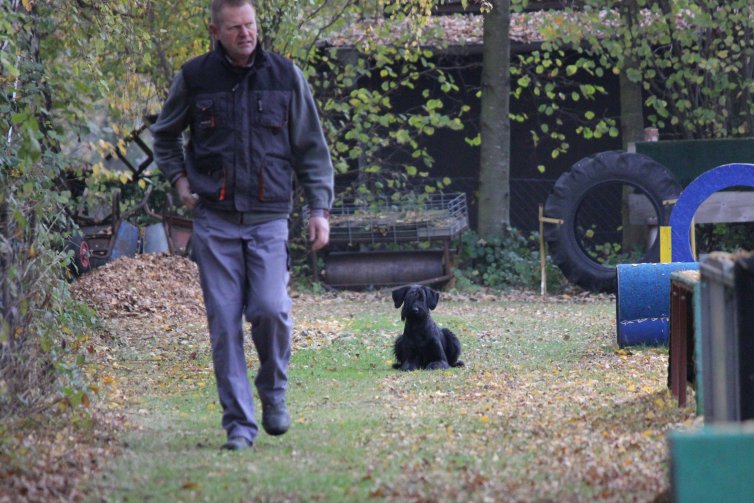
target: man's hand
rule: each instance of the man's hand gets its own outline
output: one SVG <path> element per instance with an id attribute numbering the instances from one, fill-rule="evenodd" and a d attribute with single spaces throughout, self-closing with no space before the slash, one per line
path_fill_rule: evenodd
<path id="1" fill-rule="evenodd" d="M 323 248 L 328 244 L 329 240 L 330 227 L 327 218 L 323 216 L 310 216 L 308 225 L 309 235 L 309 239 L 312 244 L 312 250 L 317 251 Z"/>
<path id="2" fill-rule="evenodd" d="M 175 183 L 175 187 L 178 193 L 180 199 L 183 204 L 190 209 L 194 209 L 197 204 L 199 199 L 197 194 L 191 192 L 191 189 L 187 177 L 183 176 L 177 179 Z"/>

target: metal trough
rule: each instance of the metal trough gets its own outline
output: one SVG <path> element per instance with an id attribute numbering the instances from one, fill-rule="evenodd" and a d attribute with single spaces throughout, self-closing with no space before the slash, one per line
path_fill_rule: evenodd
<path id="1" fill-rule="evenodd" d="M 467 201 L 464 193 L 436 193 L 420 195 L 409 202 L 398 203 L 391 201 L 376 205 L 339 204 L 332 209 L 330 222 L 331 228 L 329 253 L 324 257 L 325 268 L 320 279 L 315 254 L 313 256 L 314 281 L 323 280 L 330 288 L 355 289 L 377 287 L 389 287 L 413 283 L 440 286 L 448 282 L 452 277 L 450 256 L 450 242 L 468 228 Z"/>
<path id="2" fill-rule="evenodd" d="M 412 283 L 416 283 L 437 286 L 448 282 L 452 277 L 448 272 L 447 255 L 444 250 L 409 250 L 401 251 L 334 252 L 327 256 L 324 280 L 329 286 L 336 288 L 347 288 L 389 287 Z"/>

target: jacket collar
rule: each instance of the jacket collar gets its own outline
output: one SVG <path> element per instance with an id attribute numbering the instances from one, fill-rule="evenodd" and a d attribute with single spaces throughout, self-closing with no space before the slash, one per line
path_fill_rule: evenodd
<path id="1" fill-rule="evenodd" d="M 252 54 L 250 63 L 246 66 L 242 68 L 233 64 L 225 49 L 219 41 L 215 41 L 215 48 L 213 53 L 214 57 L 218 58 L 222 63 L 236 70 L 242 69 L 243 70 L 247 70 L 252 68 L 257 69 L 265 65 L 267 61 L 267 55 L 259 41 L 257 42 L 257 46 Z"/>

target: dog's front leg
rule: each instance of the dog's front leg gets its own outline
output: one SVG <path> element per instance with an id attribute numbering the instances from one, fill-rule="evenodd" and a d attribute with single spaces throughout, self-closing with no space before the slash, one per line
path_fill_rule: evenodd
<path id="1" fill-rule="evenodd" d="M 418 369 L 419 365 L 417 361 L 413 359 L 408 359 L 401 364 L 400 369 L 402 371 L 413 371 Z"/>
<path id="2" fill-rule="evenodd" d="M 435 326 L 435 334 L 427 348 L 426 354 L 427 358 L 425 367 L 427 370 L 446 369 L 450 367 L 447 360 L 439 335 L 440 335 L 439 331 Z"/>
<path id="3" fill-rule="evenodd" d="M 426 369 L 429 370 L 442 369 L 446 369 L 450 368 L 448 363 L 444 360 L 437 360 L 427 364 Z"/>

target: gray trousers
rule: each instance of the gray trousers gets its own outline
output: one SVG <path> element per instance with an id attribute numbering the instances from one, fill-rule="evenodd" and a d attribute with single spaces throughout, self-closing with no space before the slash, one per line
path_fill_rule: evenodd
<path id="1" fill-rule="evenodd" d="M 287 370 L 291 354 L 291 320 L 289 315 L 291 304 L 287 291 L 288 277 L 288 223 L 285 218 L 256 224 L 245 223 L 242 214 L 209 210 L 199 207 L 194 220 L 192 238 L 192 252 L 198 265 L 208 320 L 214 368 L 220 402 L 223 410 L 222 425 L 228 436 L 242 436 L 253 442 L 258 432 L 244 349 L 243 315 L 251 325 L 252 338 L 260 361 L 260 365 L 254 382 L 260 399 L 263 403 L 276 403 L 284 399 L 287 386 Z"/>

